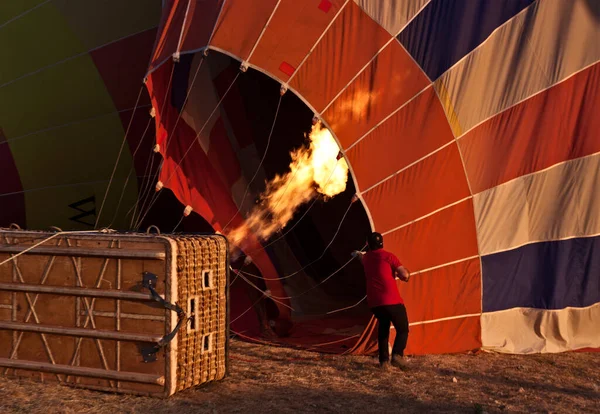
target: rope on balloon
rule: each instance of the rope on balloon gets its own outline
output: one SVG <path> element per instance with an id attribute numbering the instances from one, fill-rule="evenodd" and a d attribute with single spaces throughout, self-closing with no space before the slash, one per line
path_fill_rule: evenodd
<path id="1" fill-rule="evenodd" d="M 19 194 L 27 194 L 40 191 L 51 190 L 62 188 L 70 188 L 74 187 L 95 185 L 100 184 L 104 184 L 108 183 L 108 179 L 106 180 L 97 180 L 64 184 L 53 185 L 33 188 L 29 188 L 25 190 L 16 191 L 3 193 L 0 193 L 0 198 L 5 197 L 13 196 Z M 142 179 L 148 176 L 135 176 Z"/>
<path id="2" fill-rule="evenodd" d="M 186 93 L 186 95 L 173 127 L 171 129 L 171 133 L 166 137 L 171 137 L 177 126 L 181 118 L 189 97 L 194 86 L 201 67 L 205 60 L 205 55 L 202 55 L 191 82 Z M 146 186 L 142 193 L 145 194 L 144 198 L 138 219 L 141 217 L 143 209 L 150 194 L 151 194 L 152 185 Z M 139 225 L 135 219 L 135 211 L 131 221 L 130 228 L 134 228 L 134 223 L 136 223 L 136 228 L 138 228 L 141 224 L 141 220 Z M 156 172 L 154 182 L 158 177 L 158 175 L 162 167 L 164 160 L 162 160 Z M 167 152 L 171 140 L 168 138 L 165 146 L 165 153 Z M 175 227 L 172 232 L 175 232 L 183 220 L 183 215 L 179 222 Z M 166 95 L 165 98 L 161 111 L 163 110 L 166 102 Z M 135 207 L 137 213 L 137 204 Z M 156 194 L 156 198 L 160 197 Z M 151 208 L 153 204 L 151 200 Z M 152 157 L 152 164 L 154 160 Z"/>
<path id="3" fill-rule="evenodd" d="M 134 107 L 130 120 L 123 139 L 121 145 L 113 170 L 102 201 L 101 206 L 98 213 L 94 227 L 97 228 L 108 194 L 122 154 L 134 117 L 144 88 L 144 86 L 141 86 Z"/>
<path id="4" fill-rule="evenodd" d="M 140 209 L 140 216 L 143 207 L 147 200 L 149 195 L 152 194 L 152 181 L 148 181 L 144 186 L 143 190 L 140 194 L 136 203 L 134 207 L 134 211 L 130 225 L 130 228 L 133 228 L 133 224 L 135 221 L 135 214 L 136 214 L 140 199 L 144 200 Z M 167 98 L 171 89 L 174 74 L 175 66 L 173 64 L 170 74 L 168 83 L 165 92 L 162 105 L 160 111 L 161 115 L 163 113 L 167 102 Z M 148 168 L 148 164 L 150 160 L 151 165 L 149 171 L 152 172 L 152 167 L 154 163 L 154 158 L 151 154 L 146 164 L 146 168 Z M 154 176 L 158 177 L 162 163 L 161 162 L 156 171 Z"/>
<path id="5" fill-rule="evenodd" d="M 133 162 L 128 174 L 122 189 L 116 209 L 111 222 L 108 226 L 110 228 L 112 227 L 117 217 L 127 186 L 130 179 L 135 170 L 135 166 Z M 141 145 L 145 138 L 150 126 L 152 122 L 152 118 L 150 118 L 142 135 L 140 140 L 137 145 L 132 155 L 132 159 L 134 160 L 141 146 Z"/>
<path id="6" fill-rule="evenodd" d="M 234 319 L 229 322 L 229 326 L 238 320 L 252 309 L 262 300 L 263 300 L 263 297 L 260 297 L 259 299 L 255 301 L 252 305 Z"/>
<path id="7" fill-rule="evenodd" d="M 13 22 L 23 17 L 33 11 L 43 6 L 53 0 L 46 0 L 28 9 L 16 16 L 8 20 L 2 24 L 0 25 L 0 29 L 1 29 Z"/>
<path id="8" fill-rule="evenodd" d="M 272 125 L 268 136 L 267 143 L 264 153 L 259 164 L 256 169 L 254 174 L 252 178 L 248 183 L 241 201 L 237 210 L 231 218 L 223 228 L 222 232 L 225 234 L 226 230 L 236 216 L 240 213 L 240 209 L 243 205 L 248 194 L 251 185 L 254 181 L 259 173 L 262 166 L 265 160 L 270 146 L 271 140 L 272 135 L 277 121 L 280 108 L 283 96 L 284 95 L 280 94 Z"/>
<path id="9" fill-rule="evenodd" d="M 315 198 L 301 217 L 297 220 L 295 224 L 282 234 L 274 240 L 263 246 L 247 254 L 247 256 L 251 257 L 256 253 L 263 250 L 277 242 L 282 239 L 294 229 L 304 218 L 315 204 L 318 198 Z M 293 180 L 298 171 L 296 170 L 293 177 L 288 182 L 284 190 L 276 204 L 274 209 L 277 207 L 283 198 L 289 186 Z M 338 159 L 331 173 L 325 182 L 325 188 L 333 176 L 339 162 L 339 159 Z M 250 263 L 244 262 L 242 266 L 239 270 L 242 270 Z M 263 278 L 259 276 L 254 276 L 261 279 Z"/>
<path id="10" fill-rule="evenodd" d="M 239 277 L 243 279 L 247 283 L 254 288 L 259 290 L 263 295 L 263 296 L 271 299 L 275 302 L 279 303 L 293 310 L 294 309 L 278 301 L 277 299 L 292 299 L 303 295 L 325 282 L 334 275 L 337 271 L 317 285 L 310 289 L 298 295 L 291 296 L 286 298 L 276 297 L 270 294 L 269 290 L 264 291 L 248 280 L 242 275 L 248 276 L 257 277 L 247 272 L 233 270 L 237 276 L 231 281 L 231 285 Z M 366 295 L 353 305 L 352 305 L 332 310 L 322 314 L 313 315 L 318 316 L 330 315 L 352 309 L 357 307 L 367 299 Z M 264 297 L 261 297 L 247 309 L 230 322 L 231 323 L 235 322 L 254 307 Z"/>
<path id="11" fill-rule="evenodd" d="M 332 273 L 320 282 L 314 286 L 299 294 L 291 296 L 283 297 L 275 296 L 270 293 L 270 291 L 264 291 L 248 280 L 245 276 L 256 277 L 260 277 L 241 270 L 236 270 L 232 269 L 235 273 L 253 287 L 258 290 L 266 296 L 270 298 L 276 302 L 281 304 L 291 309 L 290 307 L 278 301 L 285 300 L 298 298 L 315 289 L 321 285 L 325 283 L 330 279 L 336 274 L 348 265 L 355 258 L 351 258 L 339 268 Z M 328 312 L 326 314 L 330 314 L 355 307 L 361 303 L 366 299 L 366 295 L 365 297 L 355 304 L 349 307 L 347 307 Z M 364 250 L 365 246 L 362 250 Z"/>
<path id="12" fill-rule="evenodd" d="M 205 122 L 200 130 L 196 135 L 195 139 L 191 142 L 187 149 L 167 179 L 163 184 L 166 185 L 173 177 L 177 171 L 180 167 L 184 160 L 191 150 L 194 144 L 197 143 L 200 136 L 208 124 L 210 120 L 221 104 L 237 80 L 241 72 L 238 72 L 228 88 L 219 101 Z M 136 229 L 139 228 L 143 220 L 146 216 L 158 198 L 158 194 L 155 194 L 152 201 L 148 207 L 145 213 L 141 218 L 136 225 Z"/>
<path id="13" fill-rule="evenodd" d="M 175 233 L 178 228 L 182 223 L 185 217 L 185 215 L 182 215 L 180 219 L 173 229 L 171 233 Z"/>
<path id="14" fill-rule="evenodd" d="M 106 233 L 110 231 L 109 229 L 96 229 L 98 230 L 76 231 L 58 231 L 40 241 L 17 253 L 12 255 L 7 259 L 1 262 L 0 261 L 0 266 L 15 260 L 18 257 L 26 253 L 47 242 L 57 237 L 62 235 L 77 234 L 102 233 Z"/>
<path id="15" fill-rule="evenodd" d="M 191 82 L 186 93 L 186 95 L 173 127 L 172 126 L 171 131 L 167 138 L 171 137 L 175 130 L 182 116 L 184 108 L 185 108 L 192 90 L 194 86 L 201 67 L 205 60 L 205 56 L 202 54 L 200 62 L 197 67 Z M 168 138 L 165 146 L 165 154 L 169 147 L 170 140 Z M 161 114 L 164 107 L 164 102 L 161 110 Z"/>
<path id="16" fill-rule="evenodd" d="M 343 223 L 353 204 L 354 203 L 350 203 L 343 216 L 338 226 L 336 231 L 328 244 L 324 247 L 323 251 L 320 256 L 313 260 L 309 263 L 303 266 L 303 267 L 296 271 L 287 275 L 280 277 L 279 280 L 284 280 L 292 277 L 300 273 L 320 260 L 324 257 L 327 251 L 337 237 L 341 229 Z M 338 269 L 339 270 L 342 268 Z"/>
<path id="17" fill-rule="evenodd" d="M 264 291 L 251 282 L 244 276 L 257 278 L 262 280 L 262 277 L 242 270 L 236 270 L 230 267 L 231 270 L 236 274 L 236 278 L 230 283 L 232 284 L 238 276 L 244 280 L 250 285 L 261 292 L 265 296 L 270 298 L 277 303 L 282 303 L 278 300 L 286 300 L 298 298 L 310 292 L 325 283 L 344 268 L 350 264 L 354 258 L 351 258 L 340 267 L 320 282 L 314 286 L 299 294 L 291 296 L 283 297 L 275 296 L 270 293 L 270 291 Z M 366 298 L 366 294 L 363 298 L 353 305 L 333 310 L 325 313 L 324 315 L 328 315 L 354 308 L 360 305 Z M 362 252 L 367 248 L 366 244 L 361 249 Z M 244 313 L 248 312 L 254 305 L 252 307 L 246 310 Z M 287 305 L 283 304 L 282 305 L 287 307 Z"/>
<path id="18" fill-rule="evenodd" d="M 127 140 L 127 137 L 131 128 L 136 111 L 139 105 L 139 102 L 144 89 L 144 85 L 141 85 L 131 117 L 116 160 L 108 185 L 105 192 L 104 196 L 94 227 L 97 228 L 110 188 Z M 168 94 L 172 83 L 175 65 L 173 66 L 171 71 L 162 106 L 161 111 L 163 110 L 166 103 Z M 130 178 L 131 172 L 130 171 L 121 191 L 119 202 L 117 208 L 117 212 L 113 218 L 111 225 L 112 226 L 119 209 L 127 185 Z M 134 158 L 151 123 L 152 119 L 150 119 L 134 153 L 133 156 Z M 139 200 L 139 196 L 136 205 Z"/>
<path id="19" fill-rule="evenodd" d="M 288 234 L 303 220 L 314 205 L 318 200 L 318 198 L 314 198 L 310 205 L 298 220 L 288 229 L 278 237 L 267 244 L 256 250 L 248 254 L 251 256 L 258 251 L 263 250 L 277 242 L 282 239 Z M 325 188 L 333 176 L 336 169 L 340 161 L 336 159 L 336 163 L 324 185 Z M 277 203 L 274 209 L 278 206 L 286 192 L 291 182 L 293 181 L 293 177 L 287 184 L 285 189 Z M 294 175 L 299 171 L 297 169 Z"/>
<path id="20" fill-rule="evenodd" d="M 339 224 L 335 233 L 330 241 L 324 249 L 320 256 L 298 270 L 290 274 L 280 277 L 279 280 L 284 280 L 290 278 L 303 271 L 307 268 L 311 266 L 323 258 L 326 252 L 332 244 L 337 237 L 341 229 L 342 225 L 354 202 L 351 201 L 342 218 Z M 301 218 L 289 230 L 274 241 L 248 254 L 248 256 L 252 257 L 252 254 L 265 249 L 270 245 L 277 241 L 281 239 L 295 227 L 305 216 L 316 200 L 316 198 L 309 208 Z M 242 271 L 250 263 L 245 261 L 239 270 Z M 260 276 L 249 273 L 253 277 L 261 279 Z M 329 178 L 333 175 L 333 170 L 332 173 Z"/>
<path id="21" fill-rule="evenodd" d="M 134 224 L 136 221 L 136 216 L 138 212 L 138 207 L 140 207 L 140 211 L 145 205 L 148 199 L 151 194 L 150 188 L 152 188 L 152 183 L 155 182 L 158 176 L 163 161 L 162 158 L 156 170 L 153 174 L 150 174 L 154 165 L 155 157 L 151 153 L 146 163 L 145 171 L 144 175 L 150 178 L 144 182 L 141 190 L 135 204 L 131 207 L 126 216 L 132 215 L 129 227 L 131 229 L 133 229 Z M 140 206 L 140 200 L 142 200 L 141 207 Z"/>
<path id="22" fill-rule="evenodd" d="M 280 297 L 278 296 L 269 295 L 269 297 L 280 300 L 287 300 L 297 298 L 302 296 L 309 292 L 310 292 L 326 282 L 343 269 L 351 263 L 354 258 L 352 258 L 347 261 L 340 267 L 320 282 L 303 292 L 293 296 Z M 242 274 L 246 275 L 248 272 L 241 271 Z"/>
<path id="23" fill-rule="evenodd" d="M 249 280 L 244 275 L 245 272 L 239 271 L 237 271 L 238 275 L 251 286 L 260 292 L 265 296 L 272 299 L 275 302 L 293 311 L 295 310 L 290 306 L 280 301 L 282 300 L 289 299 L 291 298 L 273 296 L 270 292 L 271 291 L 264 291 Z"/>
<path id="24" fill-rule="evenodd" d="M 367 299 L 367 296 L 366 295 L 356 303 L 350 306 L 345 307 L 333 310 L 326 313 L 326 315 L 334 314 L 335 313 L 340 312 L 354 308 L 358 306 Z"/>

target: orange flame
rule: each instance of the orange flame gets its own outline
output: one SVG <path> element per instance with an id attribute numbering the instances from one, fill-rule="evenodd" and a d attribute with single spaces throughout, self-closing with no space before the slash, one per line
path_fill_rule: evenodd
<path id="1" fill-rule="evenodd" d="M 227 235 L 232 246 L 240 248 L 248 234 L 252 233 L 262 241 L 266 240 L 274 233 L 285 227 L 292 218 L 298 207 L 321 194 L 327 199 L 345 191 L 348 175 L 348 166 L 346 161 L 343 157 L 338 160 L 339 148 L 335 140 L 328 129 L 323 127 L 320 122 L 313 126 L 309 136 L 310 143 L 309 147 L 301 147 L 291 153 L 292 162 L 289 167 L 290 171 L 281 176 L 277 175 L 267 184 L 265 189 L 259 198 L 259 202 L 250 213 L 244 224 L 233 230 Z"/>

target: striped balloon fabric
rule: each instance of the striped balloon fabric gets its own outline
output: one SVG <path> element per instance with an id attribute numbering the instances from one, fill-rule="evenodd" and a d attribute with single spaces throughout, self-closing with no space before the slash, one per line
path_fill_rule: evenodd
<path id="1" fill-rule="evenodd" d="M 181 201 L 206 217 L 216 229 L 223 228 L 239 207 L 232 196 L 239 174 L 231 170 L 219 174 L 209 154 L 218 141 L 203 133 L 203 121 L 219 99 L 193 91 L 193 74 L 199 63 L 219 52 L 237 59 L 243 69 L 261 71 L 280 83 L 284 92 L 296 94 L 332 132 L 349 164 L 357 194 L 368 215 L 372 229 L 384 234 L 387 245 L 416 276 L 400 288 L 412 321 L 407 352 L 418 354 L 454 352 L 480 348 L 511 353 L 551 352 L 600 347 L 600 119 L 600 3 L 594 0 L 466 0 L 264 0 L 206 1 L 170 0 L 164 9 L 147 81 L 156 115 L 157 139 L 165 160 L 160 179 Z M 255 259 L 272 291 L 287 296 L 266 254 Z M 179 104 L 167 95 L 179 64 L 190 60 Z M 351 347 L 354 353 L 370 353 L 376 342 L 372 321 Z M 205 144 L 182 159 L 195 135 Z M 224 186 L 209 177 L 230 175 Z M 280 318 L 290 318 L 282 306 Z M 182 99 L 190 100 L 182 111 Z"/>

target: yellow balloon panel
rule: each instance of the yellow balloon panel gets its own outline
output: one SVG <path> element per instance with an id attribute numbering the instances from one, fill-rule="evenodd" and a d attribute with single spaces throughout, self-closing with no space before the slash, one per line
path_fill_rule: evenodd
<path id="1" fill-rule="evenodd" d="M 56 127 L 72 122 L 83 120 L 100 115 L 115 112 L 114 104 L 104 84 L 91 59 L 87 54 L 80 57 L 46 69 L 26 78 L 17 81 L 0 89 L 0 124 L 9 140 L 47 128 Z"/>
<path id="2" fill-rule="evenodd" d="M 0 87 L 17 78 L 30 74 L 35 71 L 85 51 L 84 47 L 75 34 L 70 28 L 67 20 L 62 16 L 60 11 L 50 3 L 43 5 L 21 17 L 10 22 L 0 29 Z"/>
<path id="3" fill-rule="evenodd" d="M 93 227 L 102 202 L 108 179 L 103 182 L 92 184 L 84 184 L 36 190 L 25 193 L 27 221 L 27 228 L 34 229 L 44 229 L 50 226 L 57 226 L 64 230 L 76 230 L 80 229 L 89 230 Z M 120 177 L 113 181 L 109 195 L 102 211 L 99 227 L 108 226 L 113 220 L 118 204 L 120 194 L 126 177 Z M 129 218 L 124 216 L 136 200 L 137 185 L 135 179 L 130 179 L 119 209 L 118 215 L 112 224 L 111 228 L 129 228 Z"/>
<path id="4" fill-rule="evenodd" d="M 87 1 L 55 0 L 54 4 L 60 11 L 78 37 L 88 50 L 95 48 L 122 38 L 157 26 L 161 16 L 161 0 L 97 0 Z"/>
<path id="5" fill-rule="evenodd" d="M 33 9 L 37 6 L 41 7 L 45 5 L 44 3 L 48 3 L 48 0 L 17 0 L 13 1 L 4 1 L 0 2 L 0 28 L 5 24 L 11 20 L 15 19 Z"/>
<path id="6" fill-rule="evenodd" d="M 123 128 L 118 114 L 85 122 L 78 123 L 54 130 L 40 133 L 10 143 L 12 153 L 16 163 L 25 192 L 27 222 L 28 228 L 42 228 L 54 225 L 64 228 L 85 224 L 72 220 L 73 217 L 86 211 L 92 211 L 94 206 L 99 210 L 123 137 Z M 132 159 L 126 143 L 102 215 L 102 223 L 107 224 L 112 219 L 126 179 L 132 167 Z M 133 170 L 121 204 L 121 217 L 137 200 L 137 181 Z M 95 221 L 95 215 L 91 214 L 85 216 L 84 222 Z M 82 203 L 82 206 L 69 206 L 74 203 Z M 81 202 L 94 197 L 95 201 Z M 124 224 L 121 219 L 116 225 Z"/>

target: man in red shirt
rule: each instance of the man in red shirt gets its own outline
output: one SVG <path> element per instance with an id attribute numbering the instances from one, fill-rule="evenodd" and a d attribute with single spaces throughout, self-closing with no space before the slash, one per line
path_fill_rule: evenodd
<path id="1" fill-rule="evenodd" d="M 392 350 L 391 364 L 400 368 L 404 368 L 403 358 L 409 331 L 407 312 L 402 298 L 398 290 L 395 280 L 396 276 L 407 283 L 410 277 L 409 273 L 396 256 L 392 253 L 383 249 L 383 237 L 380 233 L 374 232 L 367 237 L 367 243 L 369 251 L 365 253 L 357 251 L 353 252 L 353 256 L 359 257 L 364 267 L 367 285 L 367 303 L 379 323 L 378 334 L 379 362 L 382 368 L 388 368 L 390 364 L 390 359 L 388 346 L 389 340 L 390 322 L 395 326 L 396 336 Z"/>

